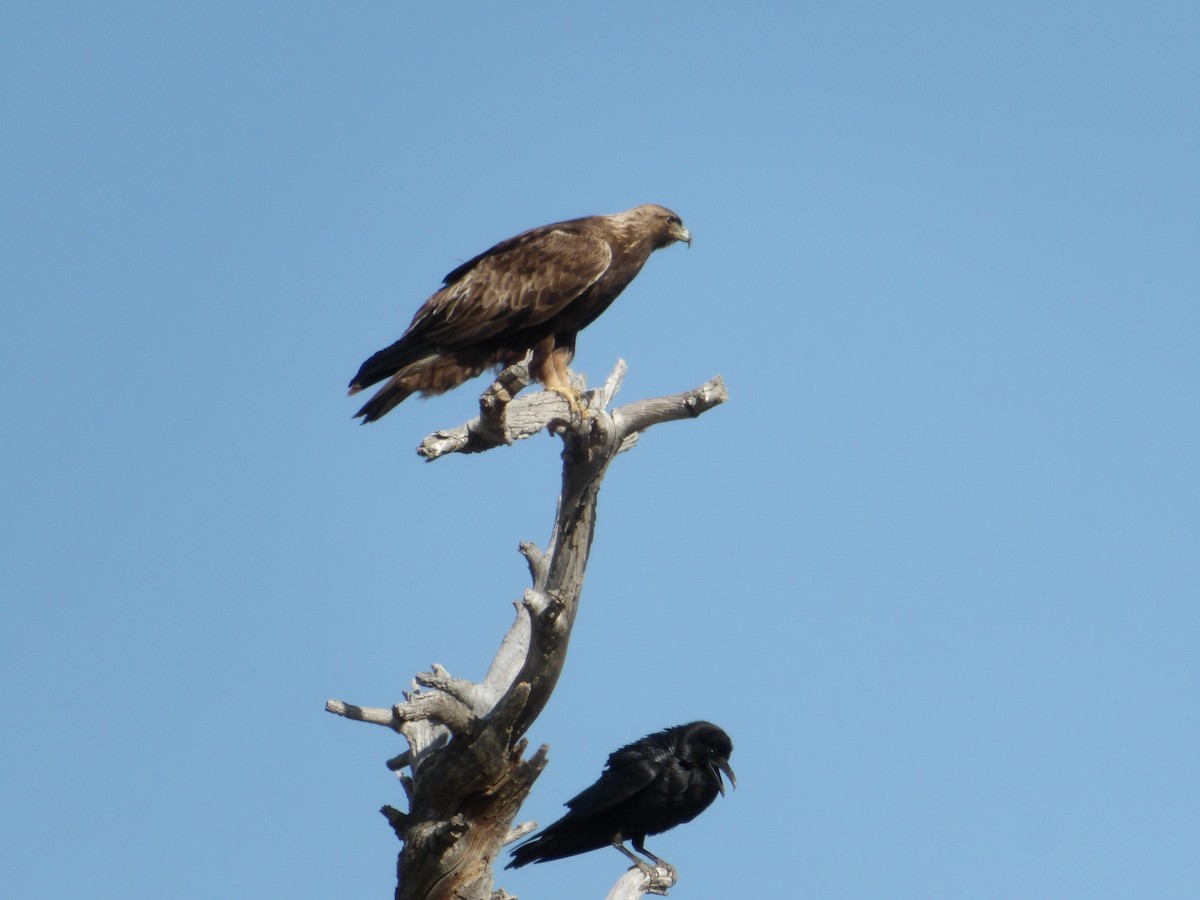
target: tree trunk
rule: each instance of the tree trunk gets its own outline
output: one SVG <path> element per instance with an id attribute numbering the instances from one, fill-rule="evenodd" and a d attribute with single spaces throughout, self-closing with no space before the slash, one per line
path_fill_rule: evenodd
<path id="1" fill-rule="evenodd" d="M 408 799 L 408 813 L 386 806 L 381 810 L 403 844 L 398 861 L 396 900 L 499 900 L 510 895 L 493 889 L 493 866 L 503 846 L 533 831 L 533 823 L 513 828 L 518 811 L 547 761 L 545 745 L 526 759 L 526 733 L 548 701 L 562 671 L 577 611 L 593 535 L 599 487 L 613 457 L 634 445 L 640 432 L 661 422 L 694 417 L 725 401 L 727 394 L 719 376 L 692 391 L 607 409 L 626 370 L 622 360 L 601 389 L 589 392 L 586 414 L 571 414 L 561 396 L 548 392 L 512 399 L 530 380 L 524 363 L 502 371 L 480 400 L 480 416 L 453 430 L 434 433 L 423 441 L 417 452 L 430 461 L 452 452 L 479 452 L 529 437 L 548 427 L 564 441 L 562 487 L 552 531 L 545 553 L 528 541 L 520 546 L 533 578 L 484 680 L 478 684 L 455 678 L 438 664 L 418 675 L 400 703 L 388 708 L 357 707 L 334 699 L 325 704 L 328 712 L 389 727 L 404 736 L 410 748 L 387 763 L 398 774 Z M 648 892 L 665 894 L 671 880 L 642 875 L 635 869 L 620 880 L 610 897 L 633 898 Z"/>

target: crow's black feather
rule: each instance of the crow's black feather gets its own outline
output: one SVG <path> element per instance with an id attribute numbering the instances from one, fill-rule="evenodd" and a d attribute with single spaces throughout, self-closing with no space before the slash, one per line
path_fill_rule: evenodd
<path id="1" fill-rule="evenodd" d="M 659 834 L 695 818 L 712 803 L 718 793 L 724 794 L 723 773 L 735 787 L 736 779 L 728 761 L 733 749 L 729 736 L 716 725 L 701 721 L 662 730 L 613 752 L 599 780 L 567 803 L 569 813 L 514 849 L 507 868 L 568 857 L 611 845 L 634 857 L 620 845 L 626 840 L 657 864 L 666 864 L 644 849 L 645 836 Z"/>

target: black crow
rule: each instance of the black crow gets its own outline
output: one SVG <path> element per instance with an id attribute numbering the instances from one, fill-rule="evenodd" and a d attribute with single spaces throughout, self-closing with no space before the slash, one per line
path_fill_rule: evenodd
<path id="1" fill-rule="evenodd" d="M 674 868 L 644 848 L 645 836 L 659 834 L 697 817 L 724 791 L 723 772 L 736 788 L 736 778 L 728 762 L 733 743 L 722 729 L 708 722 L 700 721 L 669 728 L 642 738 L 610 754 L 606 768 L 596 783 L 566 803 L 569 813 L 514 849 L 507 869 L 572 856 L 606 846 L 615 846 L 645 872 L 649 867 L 622 844 L 629 839 L 636 850 L 674 874 Z"/>

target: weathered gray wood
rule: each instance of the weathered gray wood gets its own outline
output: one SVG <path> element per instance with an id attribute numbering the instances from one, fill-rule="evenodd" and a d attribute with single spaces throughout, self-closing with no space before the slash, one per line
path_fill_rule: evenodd
<path id="1" fill-rule="evenodd" d="M 457 679 L 438 664 L 417 675 L 402 701 L 390 707 L 362 707 L 336 700 L 327 701 L 326 711 L 352 719 L 386 726 L 405 736 L 410 748 L 387 762 L 399 777 L 410 805 L 407 814 L 387 805 L 381 811 L 403 843 L 398 862 L 396 900 L 498 900 L 505 892 L 493 892 L 493 866 L 503 846 L 535 827 L 530 822 L 513 828 L 515 817 L 547 760 L 544 745 L 526 760 L 524 735 L 547 703 L 564 666 L 594 532 L 597 495 L 611 459 L 634 444 L 639 433 L 658 423 L 697 416 L 728 397 L 719 376 L 691 392 L 633 403 L 608 412 L 626 369 L 621 360 L 603 386 L 587 395 L 587 412 L 574 414 L 560 396 L 545 391 L 519 398 L 514 395 L 530 381 L 523 363 L 504 370 L 480 399 L 480 416 L 459 427 L 426 437 L 417 451 L 429 461 L 453 452 L 472 453 L 508 444 L 550 428 L 564 440 L 562 486 L 550 539 L 544 552 L 529 542 L 520 544 L 532 581 L 482 683 Z M 632 869 L 640 886 L 626 885 L 621 899 L 664 892 L 670 883 Z"/>
<path id="2" fill-rule="evenodd" d="M 661 866 L 648 872 L 632 866 L 616 883 L 604 900 L 638 900 L 647 894 L 666 896 L 669 888 L 676 883 L 676 876 Z"/>

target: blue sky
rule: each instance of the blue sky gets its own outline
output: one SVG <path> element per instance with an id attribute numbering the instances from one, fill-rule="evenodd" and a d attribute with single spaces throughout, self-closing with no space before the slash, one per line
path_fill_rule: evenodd
<path id="1" fill-rule="evenodd" d="M 687 389 L 721 372 L 732 400 L 699 420 L 658 428 L 610 470 L 573 650 L 554 699 L 529 736 L 551 752 L 524 816 L 550 822 L 620 744 L 667 725 L 707 717 L 731 732 L 740 787 L 695 822 L 648 844 L 682 871 L 674 897 L 969 898 L 1194 898 L 1200 890 L 1200 379 L 1200 7 L 1190 3 L 612 4 L 26 4 L 6 7 L 0 29 L 3 468 L 0 669 L 10 709 L 1 749 L 0 880 L 11 897 L 390 897 L 397 843 L 376 809 L 402 796 L 382 762 L 403 747 L 393 734 L 324 714 L 326 698 L 384 706 L 435 660 L 462 677 L 481 677 L 526 583 L 518 541 L 547 539 L 556 495 L 559 446 L 546 436 L 500 452 L 423 464 L 412 451 L 423 435 L 469 417 L 482 381 L 357 428 L 343 388 L 364 357 L 395 338 L 447 270 L 501 238 L 547 221 L 659 201 L 681 213 L 696 243 L 659 252 L 620 301 L 581 337 L 575 367 L 597 381 L 626 358 L 624 401 Z M 625 865 L 613 851 L 500 876 L 523 899 L 603 896 Z"/>

